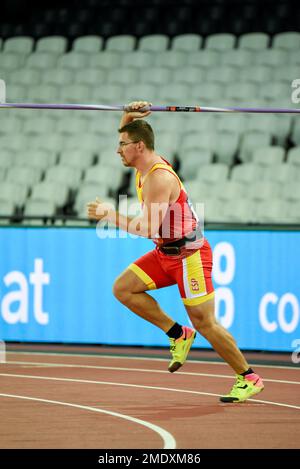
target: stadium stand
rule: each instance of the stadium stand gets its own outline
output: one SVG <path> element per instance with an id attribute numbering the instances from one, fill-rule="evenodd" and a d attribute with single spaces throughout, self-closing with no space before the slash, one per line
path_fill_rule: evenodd
<path id="1" fill-rule="evenodd" d="M 46 9 L 37 5 L 23 15 L 12 15 L 9 5 L 4 12 L 0 26 L 0 74 L 7 84 L 7 101 L 14 102 L 122 103 L 135 99 L 144 99 L 163 104 L 296 107 L 291 101 L 291 82 L 298 74 L 300 37 L 300 15 L 295 14 L 294 1 L 239 2 L 234 0 L 209 2 L 192 0 L 151 2 L 141 1 L 137 9 L 134 0 L 110 1 L 86 0 L 84 8 L 77 2 L 46 2 Z M 155 129 L 157 150 L 174 164 L 194 200 L 206 199 L 208 221 L 252 223 L 299 222 L 295 206 L 299 205 L 300 149 L 300 124 L 298 116 L 268 114 L 264 115 L 186 115 L 152 116 L 149 120 Z M 95 113 L 12 110 L 0 123 L 0 212 L 8 220 L 15 214 L 50 216 L 63 215 L 83 216 L 85 203 L 96 196 L 109 197 L 116 203 L 119 193 L 134 195 L 134 179 L 120 164 L 116 155 L 118 115 Z M 230 212 L 228 200 L 235 202 L 234 214 Z M 172 19 L 168 14 L 172 7 Z M 20 195 L 15 197 L 16 187 Z"/>

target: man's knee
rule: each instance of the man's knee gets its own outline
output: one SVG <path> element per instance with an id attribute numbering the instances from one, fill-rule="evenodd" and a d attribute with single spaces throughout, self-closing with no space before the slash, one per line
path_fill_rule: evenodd
<path id="1" fill-rule="evenodd" d="M 209 305 L 205 303 L 202 306 L 202 304 L 192 308 L 188 311 L 192 322 L 195 328 L 205 337 L 213 327 L 217 324 L 212 305 Z"/>
<path id="2" fill-rule="evenodd" d="M 122 280 L 123 279 L 117 278 L 113 285 L 113 293 L 116 298 L 121 302 L 123 302 L 127 299 L 126 298 L 130 292 L 128 291 L 128 287 L 126 287 L 126 283 Z"/>

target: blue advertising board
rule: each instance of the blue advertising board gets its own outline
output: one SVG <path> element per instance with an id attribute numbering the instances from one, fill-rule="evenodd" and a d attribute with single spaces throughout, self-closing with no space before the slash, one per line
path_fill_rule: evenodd
<path id="1" fill-rule="evenodd" d="M 113 280 L 134 260 L 153 248 L 152 242 L 148 239 L 125 237 L 111 238 L 108 230 L 103 230 L 102 235 L 90 228 L 10 228 L 0 228 L 0 339 L 8 341 L 86 343 L 124 345 L 167 346 L 168 342 L 164 333 L 128 310 L 115 299 L 112 293 Z M 284 231 L 207 231 L 206 235 L 213 249 L 214 259 L 213 279 L 216 291 L 216 314 L 218 319 L 233 335 L 241 349 L 275 351 L 293 351 L 300 343 L 300 280 L 298 271 L 300 263 L 300 232 Z M 181 301 L 176 285 L 150 293 L 158 300 L 165 311 L 180 323 L 188 324 L 189 320 Z M 210 347 L 199 333 L 194 345 L 200 347 Z"/>

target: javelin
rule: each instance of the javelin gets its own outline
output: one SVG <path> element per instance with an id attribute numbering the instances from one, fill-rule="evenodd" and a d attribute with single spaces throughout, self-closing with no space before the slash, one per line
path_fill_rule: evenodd
<path id="1" fill-rule="evenodd" d="M 233 113 L 269 113 L 292 114 L 300 114 L 300 108 L 267 108 L 235 107 L 213 107 L 191 106 L 177 106 L 173 105 L 167 106 L 155 106 L 151 105 L 138 110 L 141 112 L 150 110 L 152 112 L 203 112 L 207 113 L 211 112 L 218 113 L 226 112 Z M 33 103 L 1 103 L 0 108 L 31 109 L 45 109 L 60 110 L 105 111 L 130 111 L 130 106 L 122 105 L 111 105 L 113 106 L 98 104 L 100 105 L 92 104 L 55 104 Z"/>

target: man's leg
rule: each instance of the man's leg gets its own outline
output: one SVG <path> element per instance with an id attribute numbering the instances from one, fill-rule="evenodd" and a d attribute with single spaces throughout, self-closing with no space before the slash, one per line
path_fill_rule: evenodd
<path id="1" fill-rule="evenodd" d="M 243 355 L 239 349 L 232 335 L 221 325 L 216 321 L 214 307 L 214 298 L 198 305 L 192 306 L 185 305 L 188 314 L 196 330 L 197 330 L 205 337 L 215 350 L 232 368 L 238 375 L 248 370 L 249 366 Z"/>
<path id="2" fill-rule="evenodd" d="M 230 392 L 226 395 L 220 397 L 221 402 L 242 402 L 262 391 L 264 387 L 262 380 L 250 367 L 241 351 L 239 349 L 232 335 L 222 326 L 215 320 L 214 305 L 214 298 L 198 305 L 191 306 L 185 305 L 187 311 L 194 326 L 210 343 L 214 349 L 231 367 L 237 373 L 237 378 L 235 383 Z"/>
<path id="3" fill-rule="evenodd" d="M 189 327 L 183 326 L 177 323 L 163 311 L 157 302 L 152 296 L 149 295 L 144 291 L 156 287 L 151 278 L 148 278 L 144 271 L 142 275 L 145 279 L 145 283 L 133 270 L 127 269 L 116 280 L 112 291 L 118 300 L 132 311 L 144 319 L 159 327 L 168 335 L 170 342 L 170 350 L 172 358 L 168 368 L 169 372 L 174 372 L 183 365 L 186 360 L 188 353 L 196 335 L 195 331 Z"/>
<path id="4" fill-rule="evenodd" d="M 148 285 L 141 280 L 132 270 L 126 269 L 116 280 L 113 287 L 113 292 L 115 296 L 119 301 L 136 314 L 155 325 L 167 333 L 171 329 L 175 322 L 172 318 L 167 315 L 161 308 L 155 299 L 151 296 L 144 292 L 150 289 Z"/>

